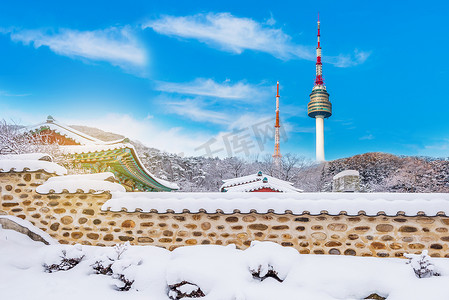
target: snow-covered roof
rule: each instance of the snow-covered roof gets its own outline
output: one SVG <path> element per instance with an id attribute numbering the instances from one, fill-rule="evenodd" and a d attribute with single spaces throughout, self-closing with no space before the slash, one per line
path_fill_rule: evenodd
<path id="1" fill-rule="evenodd" d="M 30 153 L 32 154 L 9 155 L 0 155 L 0 172 L 20 172 L 31 171 L 29 172 L 38 171 L 44 171 L 51 174 L 63 175 L 67 174 L 67 170 L 63 167 L 55 163 L 51 162 L 52 160 L 51 156 L 47 154 L 37 153 Z"/>
<path id="2" fill-rule="evenodd" d="M 268 180 L 257 181 L 239 185 L 227 187 L 225 188 L 226 192 L 251 192 L 263 189 L 269 189 L 275 191 L 288 193 L 295 192 L 301 192 L 303 191 L 296 188 L 291 185 L 277 183 L 273 183 L 267 179 Z"/>
<path id="3" fill-rule="evenodd" d="M 48 154 L 44 153 L 28 153 L 24 154 L 16 154 L 0 155 L 0 160 L 38 160 L 52 162 L 53 160 L 52 156 Z"/>
<path id="4" fill-rule="evenodd" d="M 149 176 L 158 183 L 171 189 L 177 190 L 180 187 L 175 183 L 171 182 L 158 178 L 154 175 L 147 169 L 145 167 L 138 156 L 134 146 L 129 143 L 120 143 L 112 145 L 96 145 L 74 146 L 60 146 L 61 151 L 66 154 L 74 154 L 91 153 L 105 151 L 127 148 L 131 150 L 138 166 Z"/>
<path id="5" fill-rule="evenodd" d="M 60 122 L 56 122 L 50 115 L 46 121 L 23 129 L 22 128 L 23 132 L 31 132 L 38 131 L 44 129 L 48 129 L 54 131 L 59 134 L 68 138 L 82 145 L 109 145 L 113 144 L 122 143 L 125 139 L 121 139 L 113 141 L 106 142 L 93 137 L 86 134 Z"/>
<path id="6" fill-rule="evenodd" d="M 121 185 L 114 182 L 115 177 L 113 173 L 109 172 L 105 172 L 103 173 L 77 175 L 69 175 L 49 178 L 45 183 L 36 188 L 36 192 L 41 194 L 56 193 L 61 193 L 65 192 L 72 193 L 101 193 L 106 191 L 113 192 L 125 192 L 125 188 Z"/>
<path id="7" fill-rule="evenodd" d="M 342 177 L 347 176 L 359 176 L 359 172 L 356 170 L 345 170 L 339 173 L 334 176 L 333 175 L 333 180 L 335 180 Z"/>
<path id="8" fill-rule="evenodd" d="M 372 216 L 385 214 L 391 216 L 402 215 L 415 216 L 420 214 L 431 216 L 443 213 L 449 216 L 449 193 L 443 193 L 324 193 L 218 193 L 112 193 L 112 198 L 102 206 L 102 210 L 117 211 L 125 210 L 129 212 L 137 211 L 165 213 L 169 212 L 180 213 L 187 211 L 193 213 L 203 212 L 210 213 L 215 213 L 219 212 L 229 214 L 236 212 L 247 213 L 253 212 L 263 214 L 272 212 L 278 214 L 291 213 L 297 215 L 308 214 L 317 215 L 323 213 L 334 215 L 344 214 L 351 215 L 365 214 Z"/>
<path id="9" fill-rule="evenodd" d="M 302 192 L 302 190 L 295 188 L 292 183 L 258 172 L 258 173 L 240 177 L 231 179 L 223 180 L 224 184 L 220 187 L 220 191 L 224 190 L 228 192 L 249 192 L 266 188 L 272 189 L 281 192 Z"/>

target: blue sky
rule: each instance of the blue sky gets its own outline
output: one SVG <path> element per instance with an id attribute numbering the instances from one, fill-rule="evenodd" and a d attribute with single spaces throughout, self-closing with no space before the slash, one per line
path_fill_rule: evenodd
<path id="1" fill-rule="evenodd" d="M 400 1 L 188 1 L 46 1 L 11 1 L 0 5 L 0 119 L 28 125 L 43 121 L 48 114 L 65 123 L 95 126 L 105 130 L 118 132 L 157 148 L 187 155 L 204 155 L 208 144 L 210 153 L 221 156 L 273 153 L 272 129 L 275 106 L 275 84 L 278 79 L 281 85 L 281 118 L 282 126 L 281 153 L 292 152 L 313 158 L 315 149 L 314 120 L 307 117 L 306 110 L 315 75 L 316 18 L 319 10 L 321 19 L 324 79 L 333 105 L 333 116 L 325 121 L 325 140 L 326 158 L 330 160 L 366 152 L 379 151 L 405 155 L 449 156 L 448 98 L 446 88 L 449 77 L 447 56 L 449 49 L 447 17 L 448 5 L 445 1 L 434 2 Z"/>

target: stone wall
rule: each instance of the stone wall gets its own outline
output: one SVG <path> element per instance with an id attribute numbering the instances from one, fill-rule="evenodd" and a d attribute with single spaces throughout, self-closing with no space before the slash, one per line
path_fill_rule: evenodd
<path id="1" fill-rule="evenodd" d="M 51 176 L 44 172 L 23 172 L 21 173 L 0 173 L 0 190 L 1 200 L 0 213 L 12 215 L 26 219 L 61 243 L 77 243 L 102 246 L 128 241 L 132 244 L 160 246 L 172 250 L 179 246 L 205 244 L 227 245 L 232 243 L 243 249 L 249 246 L 252 240 L 263 240 L 276 242 L 284 246 L 294 247 L 302 254 L 333 254 L 387 257 L 402 257 L 403 253 L 418 253 L 427 248 L 432 257 L 449 257 L 449 218 L 445 216 L 428 217 L 424 216 L 387 216 L 381 215 L 372 217 L 363 215 L 353 216 L 342 215 L 334 216 L 325 214 L 313 215 L 238 213 L 229 214 L 217 213 L 190 213 L 122 212 L 101 211 L 102 204 L 111 197 L 109 193 L 98 194 L 70 193 L 40 195 L 35 192 L 35 187 Z"/>

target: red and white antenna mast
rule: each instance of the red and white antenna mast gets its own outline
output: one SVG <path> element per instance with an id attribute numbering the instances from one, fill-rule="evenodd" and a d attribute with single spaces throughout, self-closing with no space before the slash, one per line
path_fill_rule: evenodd
<path id="1" fill-rule="evenodd" d="M 276 168 L 279 170 L 281 163 L 280 145 L 279 146 L 280 140 L 280 134 L 279 130 L 280 126 L 279 117 L 279 97 L 280 99 L 279 90 L 279 81 L 277 81 L 277 85 L 276 104 L 276 113 L 275 132 L 275 145 L 273 157 L 273 162 Z"/>
<path id="2" fill-rule="evenodd" d="M 318 19 L 317 23 L 318 27 L 317 42 L 316 54 L 317 58 L 316 67 L 316 74 L 315 85 L 323 85 L 324 83 L 324 81 L 322 75 L 322 68 L 321 55 L 320 36 L 320 29 L 319 12 L 318 15 Z"/>

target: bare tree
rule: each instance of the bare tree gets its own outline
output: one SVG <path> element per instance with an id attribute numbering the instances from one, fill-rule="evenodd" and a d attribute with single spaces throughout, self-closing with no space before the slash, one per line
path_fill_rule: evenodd
<path id="1" fill-rule="evenodd" d="M 286 153 L 282 158 L 281 161 L 281 175 L 283 180 L 290 181 L 294 180 L 297 176 L 300 170 L 305 167 L 310 165 L 311 163 L 310 161 L 305 158 L 305 157 L 290 153 Z"/>
<path id="2" fill-rule="evenodd" d="M 275 177 L 275 168 L 273 159 L 272 155 L 268 154 L 267 154 L 263 157 L 263 161 L 260 164 L 261 170 L 262 172 L 271 176 Z"/>
<path id="3" fill-rule="evenodd" d="M 43 134 L 35 133 L 37 134 L 32 134 L 21 130 L 21 126 L 14 124 L 9 124 L 4 120 L 0 120 L 0 155 L 9 154 L 16 154 L 33 153 L 38 152 L 51 154 L 52 155 L 58 152 L 57 146 L 52 144 L 48 143 L 48 138 Z"/>
<path id="4" fill-rule="evenodd" d="M 236 157 L 233 157 L 229 158 L 225 158 L 224 161 L 227 166 L 228 166 L 231 173 L 234 178 L 242 176 L 245 165 L 245 162 L 241 159 Z"/>
<path id="5" fill-rule="evenodd" d="M 52 156 L 54 162 L 64 166 L 67 170 L 69 174 L 78 174 L 91 173 L 90 169 L 82 168 L 81 164 L 76 162 L 72 159 L 65 155 L 60 150 L 56 139 L 56 143 L 50 141 L 54 140 L 49 135 L 49 133 L 35 132 L 28 132 L 22 129 L 24 127 L 14 124 L 9 124 L 4 120 L 0 120 L 0 155 L 22 154 L 31 153 L 45 153 Z"/>
<path id="6" fill-rule="evenodd" d="M 321 191 L 322 184 L 323 184 L 322 180 L 322 176 L 325 164 L 321 163 L 322 164 L 313 164 L 304 167 L 299 170 L 295 178 L 295 185 L 306 192 L 317 192 Z"/>

